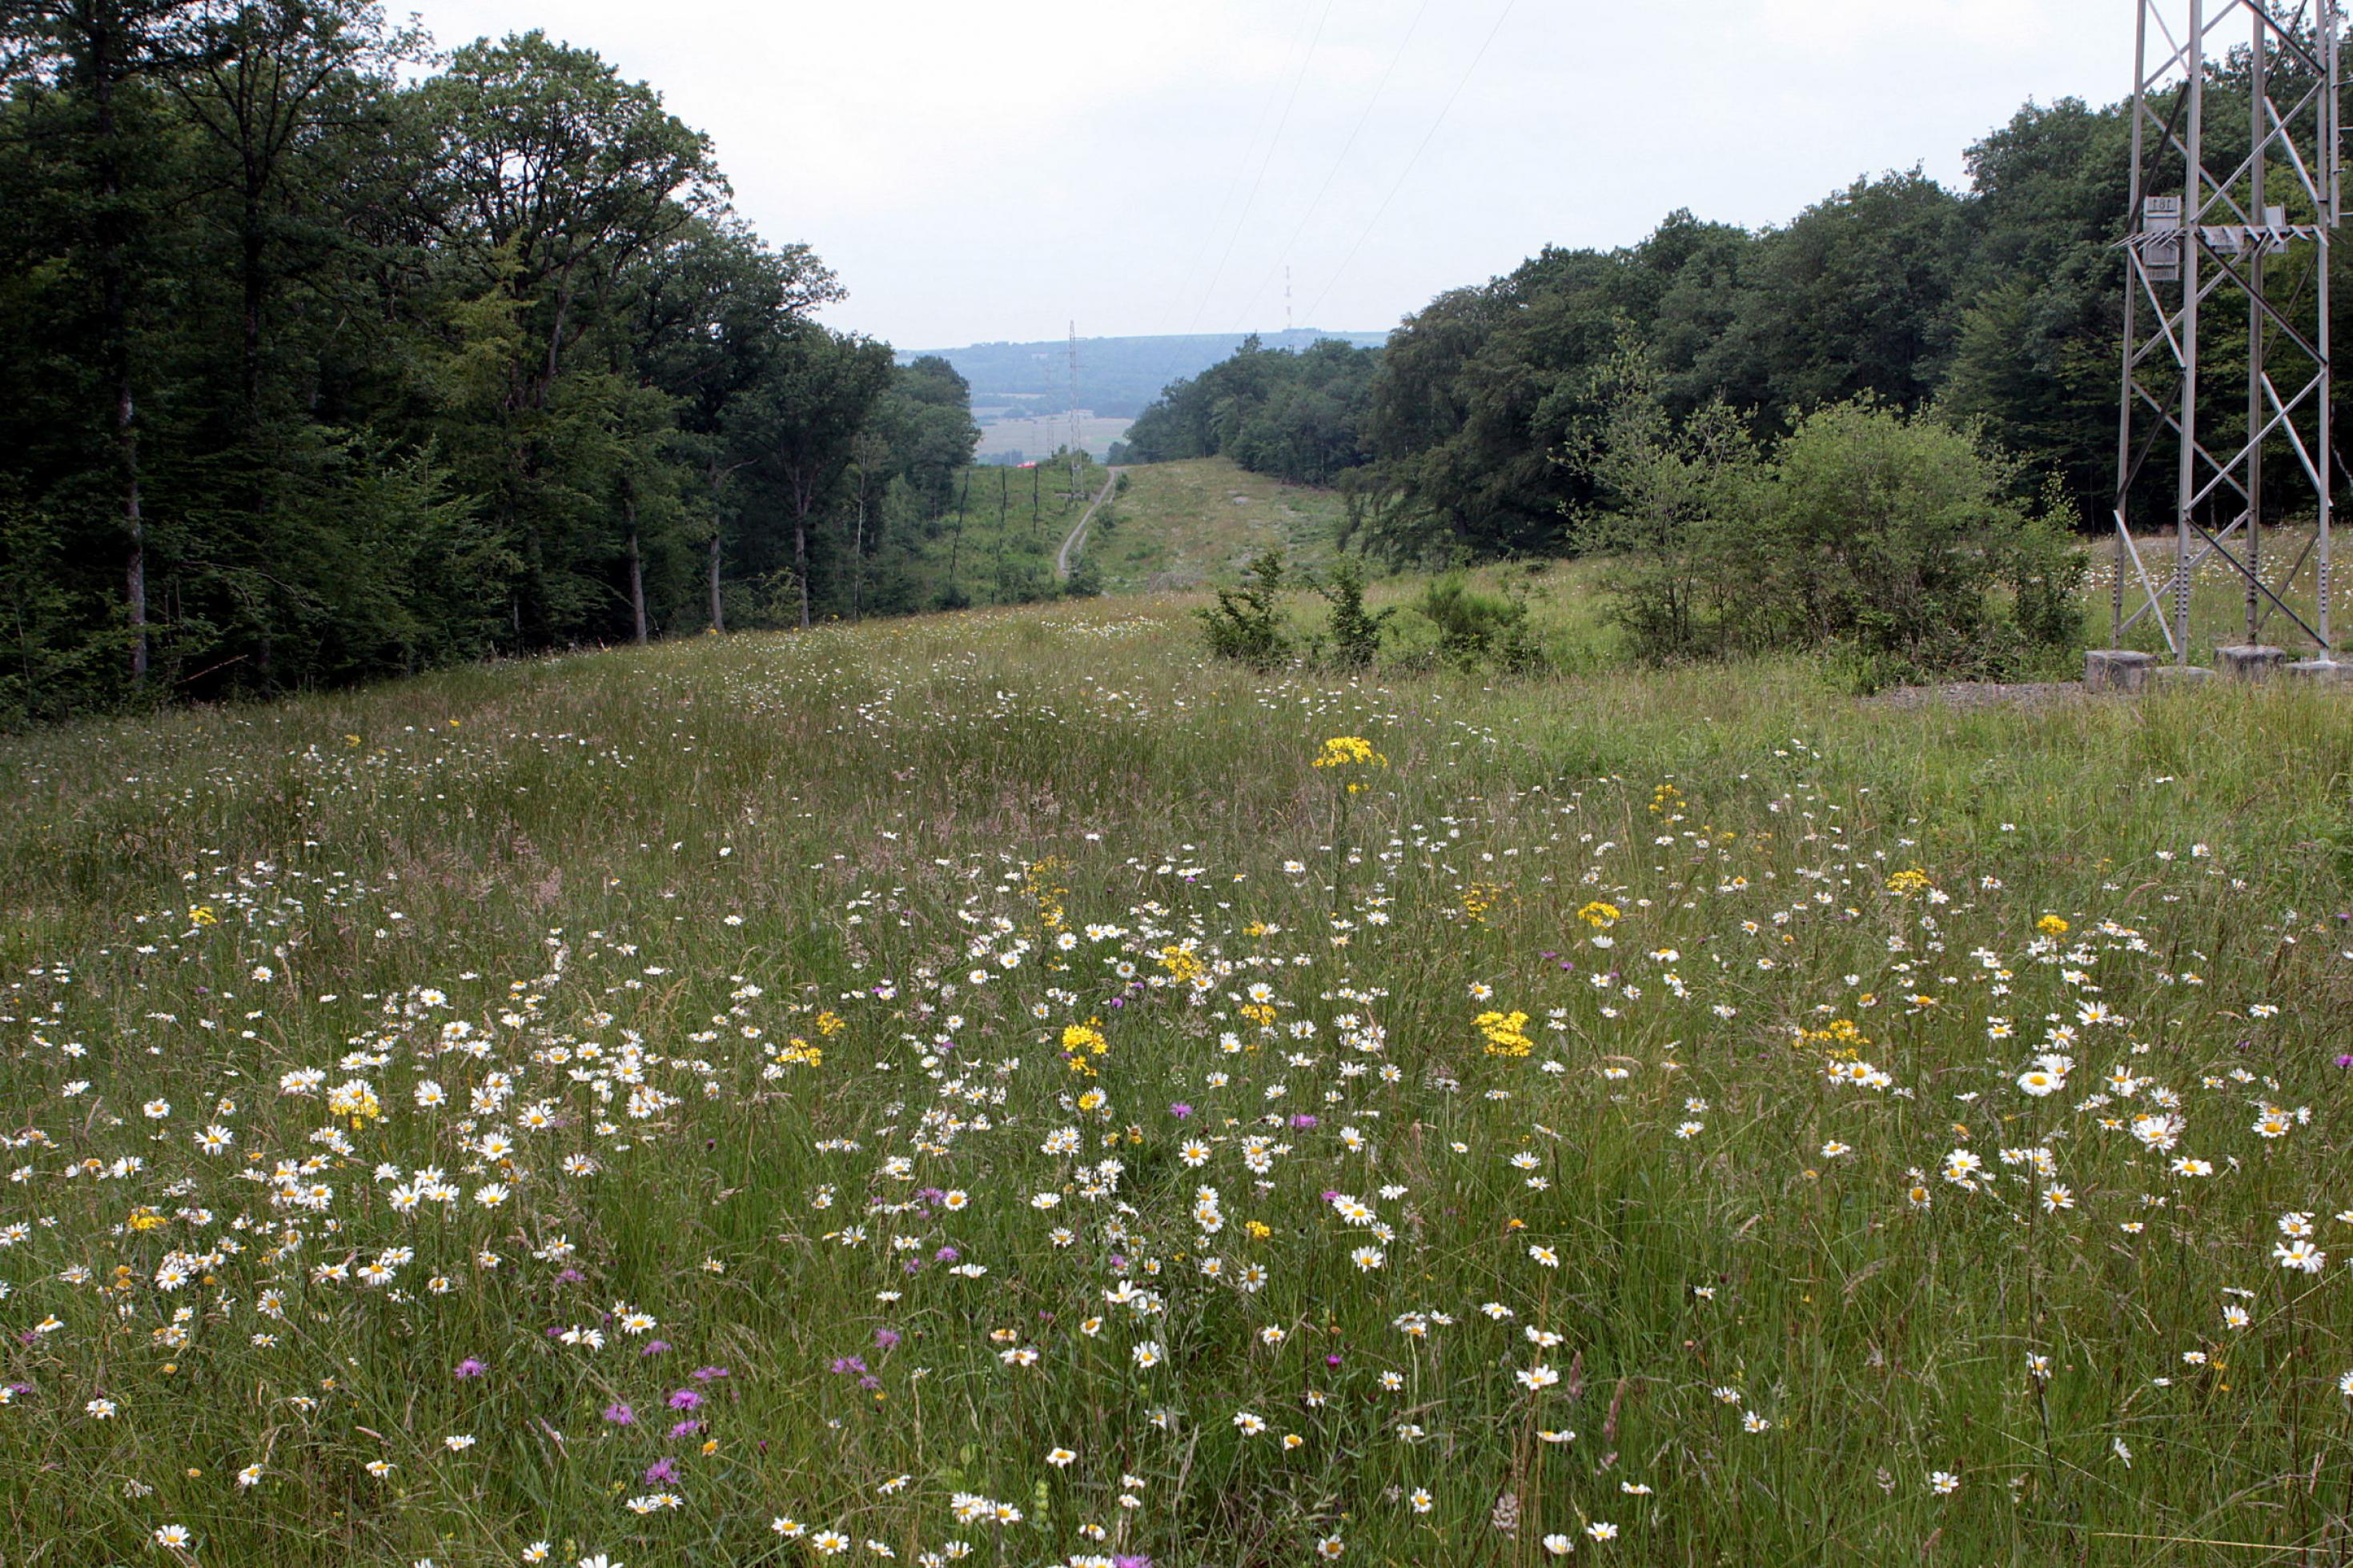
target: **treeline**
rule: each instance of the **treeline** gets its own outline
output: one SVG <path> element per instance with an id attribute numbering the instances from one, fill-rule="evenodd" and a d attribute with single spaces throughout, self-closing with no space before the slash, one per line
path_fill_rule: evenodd
<path id="1" fill-rule="evenodd" d="M 915 528 L 944 509 L 976 439 L 962 378 L 937 358 L 895 368 L 889 347 L 813 321 L 842 288 L 807 247 L 766 242 L 735 215 L 708 140 L 594 54 L 533 33 L 431 54 L 428 40 L 359 0 L 14 0 L 0 17 L 0 723 L 52 718 L 136 701 L 278 690 L 402 672 L 473 657 L 917 606 L 905 561 Z"/>
<path id="2" fill-rule="evenodd" d="M 1296 483 L 1326 484 L 1366 459 L 1362 433 L 1380 353 L 1336 338 L 1319 341 L 1301 351 L 1267 350 L 1254 333 L 1232 355 L 1195 377 L 1175 380 L 1133 423 L 1111 461 L 1153 462 L 1219 455 L 1231 458 L 1244 468 Z"/>
<path id="3" fill-rule="evenodd" d="M 1219 453 L 1286 480 L 1340 482 L 1350 491 L 1358 541 L 1393 557 L 1556 553 L 1576 546 L 1584 517 L 1611 505 L 1598 443 L 1622 413 L 1629 353 L 1641 361 L 1643 395 L 1677 427 L 1716 404 L 1730 408 L 1757 440 L 1776 442 L 1809 412 L 1854 400 L 1975 424 L 1997 448 L 2021 459 L 2027 483 L 2055 475 L 2082 519 L 2104 524 L 2114 498 L 2124 270 L 2119 249 L 2128 196 L 2129 105 L 2095 109 L 2068 99 L 2027 108 L 1968 151 L 1968 190 L 1955 193 L 1915 172 L 1855 181 L 1780 226 L 1754 233 L 1676 212 L 1641 243 L 1612 251 L 1548 248 L 1502 278 L 1445 293 L 1403 321 L 1367 361 L 1250 352 L 1170 388 L 1137 420 L 1129 446 L 1136 460 Z M 2211 164 L 2235 167 L 2248 140 L 2247 62 L 2241 57 L 2218 66 L 2208 82 L 2204 121 Z M 2243 320 L 2208 328 L 2209 366 L 2200 384 L 2219 429 L 2245 419 L 2246 383 L 2230 373 Z M 2316 247 L 2301 246 L 2270 263 L 2274 279 L 2308 289 Z M 2287 58 L 2273 59 L 2272 89 L 2292 101 L 2305 91 Z M 2311 220 L 2276 158 L 2274 186 L 2293 222 Z M 2147 473 L 2147 508 L 2169 518 L 2169 476 Z M 2179 188 L 2179 159 L 2158 169 L 2157 189 Z M 2341 311 L 2353 293 L 2340 279 L 2333 296 Z"/>

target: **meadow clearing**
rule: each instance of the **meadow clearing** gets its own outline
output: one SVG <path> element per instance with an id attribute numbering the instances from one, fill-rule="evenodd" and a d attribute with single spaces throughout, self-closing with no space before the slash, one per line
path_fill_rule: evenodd
<path id="1" fill-rule="evenodd" d="M 1293 1563 L 2339 1563 L 2353 1551 L 2352 728 L 2342 692 L 2288 686 L 1968 710 L 1859 702 L 1798 661 L 1653 674 L 1262 676 L 1206 660 L 1187 598 L 1134 598 L 701 641 L 457 671 L 359 692 L 48 731 L 0 742 L 6 899 L 0 1046 L 8 1181 L 0 1198 L 0 1556 L 11 1564 L 1008 1563 L 1218 1568 Z"/>

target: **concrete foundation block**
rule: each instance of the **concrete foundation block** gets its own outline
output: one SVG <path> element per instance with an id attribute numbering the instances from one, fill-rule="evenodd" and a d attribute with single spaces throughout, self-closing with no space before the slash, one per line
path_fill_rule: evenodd
<path id="1" fill-rule="evenodd" d="M 2269 678 L 2290 661 L 2286 649 L 2263 645 L 2238 645 L 2217 647 L 2216 654 L 2220 672 L 2226 678 L 2242 680 L 2258 680 Z"/>
<path id="2" fill-rule="evenodd" d="M 2156 664 L 2155 657 L 2148 653 L 2117 649 L 2090 649 L 2085 654 L 2085 689 L 2090 691 L 2110 690 L 2134 693 L 2144 689 L 2150 670 Z"/>
<path id="3" fill-rule="evenodd" d="M 2215 670 L 2205 667 L 2173 665 L 2155 665 L 2148 673 L 2149 689 L 2189 688 L 2204 684 L 2213 678 Z"/>
<path id="4" fill-rule="evenodd" d="M 2318 658 L 2287 662 L 2283 667 L 2284 673 L 2292 679 L 2332 684 L 2353 683 L 2353 662 L 2339 661 L 2324 656 Z"/>

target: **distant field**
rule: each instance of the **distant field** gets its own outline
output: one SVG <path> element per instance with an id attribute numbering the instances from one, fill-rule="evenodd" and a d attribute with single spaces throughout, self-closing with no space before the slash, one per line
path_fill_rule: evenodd
<path id="1" fill-rule="evenodd" d="M 1028 418 L 999 418 L 983 422 L 976 455 L 985 459 L 996 454 L 1018 453 L 1029 458 L 1042 458 L 1070 444 L 1070 423 L 1066 413 L 1059 416 L 1049 414 Z M 1132 419 L 1086 416 L 1081 419 L 1081 446 L 1099 462 L 1107 455 L 1111 445 L 1124 437 Z"/>

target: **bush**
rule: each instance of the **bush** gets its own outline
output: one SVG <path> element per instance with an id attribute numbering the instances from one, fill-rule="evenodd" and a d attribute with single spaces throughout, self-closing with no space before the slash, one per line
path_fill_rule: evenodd
<path id="1" fill-rule="evenodd" d="M 1834 650 L 1857 684 L 2011 675 L 2074 645 L 2082 634 L 2077 598 L 2086 564 L 2069 534 L 2067 503 L 2052 489 L 2033 509 L 2019 502 L 2020 467 L 1967 431 L 1932 418 L 1909 419 L 1866 401 L 1828 406 L 1805 416 L 1762 465 L 1716 433 L 1662 435 L 1655 421 L 1621 421 L 1641 437 L 1601 461 L 1618 480 L 1611 515 L 1588 536 L 1629 549 L 1606 584 L 1639 656 L 1655 659 L 1796 647 Z"/>
<path id="2" fill-rule="evenodd" d="M 2015 464 L 1987 449 L 1973 434 L 1931 419 L 1909 420 L 1865 403 L 1823 408 L 1804 419 L 1782 444 L 1758 496 L 1758 536 L 1768 574 L 1759 605 L 1772 640 L 1784 644 L 1847 644 L 1897 679 L 1937 676 L 1996 677 L 2010 672 L 2037 651 L 2073 642 L 2079 620 L 2069 612 L 2084 568 L 2064 525 L 2063 504 L 2050 497 L 2033 512 L 2008 497 L 2020 479 Z"/>
<path id="3" fill-rule="evenodd" d="M 1524 672 L 1538 666 L 1542 658 L 1530 626 L 1525 596 L 1483 594 L 1471 587 L 1464 574 L 1457 570 L 1430 582 L 1414 609 L 1438 627 L 1438 657 L 1459 668 L 1471 669 L 1490 666 L 1512 672 Z"/>
<path id="4" fill-rule="evenodd" d="M 1581 550 L 1610 558 L 1601 584 L 1637 657 L 1655 662 L 1724 654 L 1742 634 L 1743 607 L 1756 553 L 1738 521 L 1748 510 L 1757 474 L 1757 457 L 1743 420 L 1720 400 L 1703 405 L 1676 427 L 1658 401 L 1644 365 L 1624 372 L 1630 384 L 1580 454 L 1606 506 L 1580 516 L 1576 532 Z"/>
<path id="5" fill-rule="evenodd" d="M 1282 552 L 1271 550 L 1253 559 L 1245 570 L 1243 584 L 1238 589 L 1216 589 L 1217 605 L 1196 612 L 1204 623 L 1210 652 L 1264 671 L 1287 662 L 1293 651 L 1293 641 L 1282 622 L 1282 593 L 1286 574 Z"/>
<path id="6" fill-rule="evenodd" d="M 1364 596 L 1366 583 L 1362 563 L 1356 557 L 1344 555 L 1334 568 L 1327 583 L 1317 590 L 1331 606 L 1328 626 L 1331 661 L 1340 668 L 1356 670 L 1369 668 L 1377 659 L 1383 627 L 1396 612 L 1393 606 L 1374 614 L 1366 610 Z"/>
<path id="7" fill-rule="evenodd" d="M 1082 554 L 1063 583 L 1061 591 L 1065 597 L 1078 598 L 1100 596 L 1103 591 L 1101 571 L 1092 556 Z"/>

